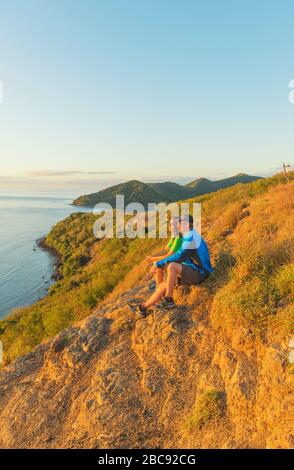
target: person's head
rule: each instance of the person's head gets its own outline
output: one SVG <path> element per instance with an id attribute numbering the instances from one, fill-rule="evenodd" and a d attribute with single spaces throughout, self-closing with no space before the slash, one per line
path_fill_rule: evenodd
<path id="1" fill-rule="evenodd" d="M 193 227 L 193 216 L 191 215 L 186 215 L 179 218 L 179 231 L 182 233 L 186 233 L 192 229 Z"/>
<path id="2" fill-rule="evenodd" d="M 169 221 L 169 229 L 172 235 L 178 233 L 179 217 L 171 217 Z"/>

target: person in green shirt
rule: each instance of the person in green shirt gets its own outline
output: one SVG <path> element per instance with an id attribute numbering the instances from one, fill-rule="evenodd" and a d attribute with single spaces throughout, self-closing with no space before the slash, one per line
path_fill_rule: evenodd
<path id="1" fill-rule="evenodd" d="M 174 254 L 181 248 L 182 244 L 182 237 L 180 233 L 178 236 L 172 236 L 168 242 L 163 252 L 155 255 L 149 256 L 145 259 L 149 263 L 154 263 Z M 152 265 L 151 271 L 155 276 L 155 281 L 152 281 L 148 288 L 152 291 L 155 290 L 159 284 L 163 281 L 164 273 L 164 268 L 159 268 Z M 175 234 L 178 226 L 178 218 L 173 218 L 170 222 L 170 229 L 171 235 Z"/>

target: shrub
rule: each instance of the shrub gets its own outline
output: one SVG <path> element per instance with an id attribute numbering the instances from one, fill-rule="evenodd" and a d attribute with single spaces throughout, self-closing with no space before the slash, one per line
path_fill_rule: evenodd
<path id="1" fill-rule="evenodd" d="M 280 295 L 284 297 L 289 296 L 293 299 L 294 293 L 294 264 L 288 264 L 281 267 L 276 274 L 273 280 L 273 284 L 278 290 L 280 294 Z"/>
<path id="2" fill-rule="evenodd" d="M 216 389 L 212 389 L 205 392 L 196 400 L 194 408 L 191 416 L 188 421 L 189 427 L 199 430 L 201 429 L 210 422 L 214 422 L 218 420 L 224 416 L 226 407 L 226 400 L 225 393 Z"/>

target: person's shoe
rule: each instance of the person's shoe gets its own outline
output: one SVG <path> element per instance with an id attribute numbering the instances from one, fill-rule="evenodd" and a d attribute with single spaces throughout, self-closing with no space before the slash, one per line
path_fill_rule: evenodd
<path id="1" fill-rule="evenodd" d="M 156 281 L 153 281 L 149 284 L 148 289 L 152 292 L 154 292 L 156 289 Z"/>
<path id="2" fill-rule="evenodd" d="M 152 313 L 152 310 L 148 309 L 141 304 L 138 304 L 136 308 L 136 313 L 143 318 L 145 318 Z"/>
<path id="3" fill-rule="evenodd" d="M 175 307 L 176 305 L 172 297 L 163 297 L 159 306 L 159 308 L 164 309 L 171 309 Z"/>
<path id="4" fill-rule="evenodd" d="M 132 305 L 131 303 L 127 303 L 127 304 L 133 313 L 135 313 L 142 318 L 146 318 L 148 315 L 152 313 L 152 310 L 148 309 L 141 304 Z"/>

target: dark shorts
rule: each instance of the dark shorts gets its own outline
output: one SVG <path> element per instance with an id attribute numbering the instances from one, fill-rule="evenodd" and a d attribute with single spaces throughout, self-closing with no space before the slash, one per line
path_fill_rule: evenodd
<path id="1" fill-rule="evenodd" d="M 182 270 L 181 275 L 178 279 L 178 284 L 181 285 L 196 285 L 200 284 L 205 281 L 208 277 L 210 273 L 205 273 L 203 274 L 196 270 L 190 267 L 183 264 L 182 266 Z"/>

